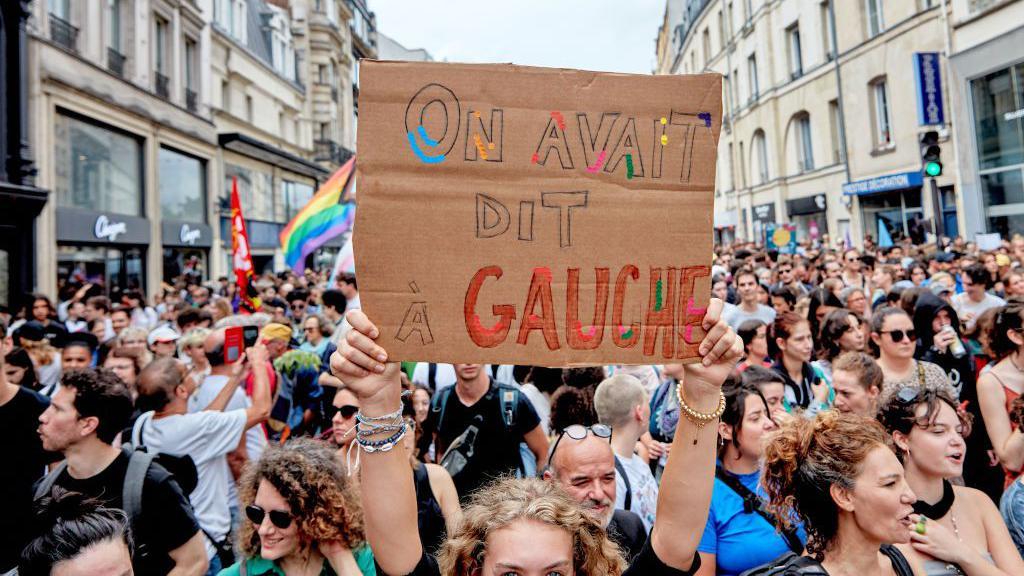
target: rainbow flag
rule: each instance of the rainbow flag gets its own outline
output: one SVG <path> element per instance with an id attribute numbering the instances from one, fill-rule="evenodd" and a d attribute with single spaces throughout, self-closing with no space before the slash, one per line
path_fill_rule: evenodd
<path id="1" fill-rule="evenodd" d="M 355 161 L 354 156 L 334 173 L 319 189 L 309 202 L 282 231 L 279 236 L 286 262 L 298 275 L 303 273 L 307 256 L 330 240 L 350 229 L 354 221 L 355 203 L 347 200 L 353 180 Z"/>

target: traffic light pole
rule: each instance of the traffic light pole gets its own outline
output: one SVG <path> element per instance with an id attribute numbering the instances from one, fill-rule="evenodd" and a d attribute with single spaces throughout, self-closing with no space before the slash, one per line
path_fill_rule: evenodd
<path id="1" fill-rule="evenodd" d="M 933 220 L 937 246 L 941 251 L 942 247 L 941 237 L 945 234 L 945 228 L 943 218 L 943 212 L 941 207 L 939 193 L 937 183 L 935 177 L 929 177 L 930 192 L 932 197 L 933 209 L 934 213 Z"/>

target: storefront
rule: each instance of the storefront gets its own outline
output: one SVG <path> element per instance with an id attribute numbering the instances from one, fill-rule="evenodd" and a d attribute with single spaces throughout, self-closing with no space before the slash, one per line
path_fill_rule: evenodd
<path id="1" fill-rule="evenodd" d="M 753 241 L 764 244 L 765 239 L 766 225 L 776 223 L 776 212 L 774 203 L 765 203 L 767 204 L 756 205 L 752 207 L 753 230 Z"/>
<path id="2" fill-rule="evenodd" d="M 1006 239 L 1017 233 L 1024 234 L 1024 61 L 969 81 L 976 142 L 979 181 L 986 227 L 989 232 L 998 232 Z"/>
<path id="3" fill-rule="evenodd" d="M 151 239 L 149 222 L 144 218 L 107 212 L 96 212 L 82 209 L 58 208 L 56 212 L 57 224 L 57 273 L 58 288 L 62 289 L 68 285 L 94 284 L 102 287 L 107 294 L 117 294 L 126 290 L 137 289 L 145 290 L 145 273 L 146 251 Z"/>
<path id="4" fill-rule="evenodd" d="M 716 211 L 714 215 L 714 243 L 721 245 L 730 245 L 736 241 L 736 233 L 738 214 L 736 210 L 725 210 L 720 212 Z"/>
<path id="5" fill-rule="evenodd" d="M 808 240 L 814 243 L 820 241 L 823 235 L 827 233 L 827 200 L 825 194 L 818 194 L 810 197 L 789 199 L 786 203 L 788 216 L 791 224 L 795 226 L 797 238 L 801 241 Z"/>
<path id="6" fill-rule="evenodd" d="M 150 223 L 144 217 L 143 139 L 110 126 L 58 108 L 54 126 L 54 191 L 56 199 L 57 281 L 58 291 L 70 284 L 93 283 L 114 294 L 127 289 L 146 289 L 146 252 L 151 240 Z"/>
<path id="7" fill-rule="evenodd" d="M 920 171 L 909 171 L 846 183 L 842 188 L 845 195 L 856 196 L 858 200 L 864 237 L 870 236 L 882 247 L 889 246 L 903 238 L 910 237 L 915 244 L 924 243 L 926 229 L 922 199 L 922 190 L 923 178 Z"/>
<path id="8" fill-rule="evenodd" d="M 202 159 L 166 146 L 161 146 L 158 151 L 159 173 L 159 189 L 161 212 L 161 243 L 163 247 L 163 282 L 170 284 L 180 278 L 189 283 L 199 283 L 209 279 L 209 252 L 213 239 L 213 229 L 207 225 L 206 162 Z"/>

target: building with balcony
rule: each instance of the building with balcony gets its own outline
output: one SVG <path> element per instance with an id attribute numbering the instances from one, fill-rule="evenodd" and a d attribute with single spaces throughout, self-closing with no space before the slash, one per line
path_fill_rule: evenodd
<path id="1" fill-rule="evenodd" d="M 33 231 L 36 258 L 31 286 L 52 294 L 65 287 L 92 281 L 112 293 L 136 287 L 150 293 L 197 263 L 206 280 L 230 274 L 229 200 L 233 183 L 237 181 L 257 269 L 284 269 L 278 234 L 333 172 L 355 152 L 355 94 L 351 85 L 354 30 L 367 30 L 365 41 L 374 49 L 376 33 L 368 10 L 369 25 L 356 26 L 354 4 L 341 0 L 107 0 L 100 2 L 37 0 L 26 3 L 28 44 L 25 85 L 30 119 L 29 143 L 36 152 L 37 185 L 51 191 Z M 314 256 L 314 264 L 324 264 L 341 245 L 340 239 Z M 5 247 L 0 241 L 0 273 Z"/>
<path id="2" fill-rule="evenodd" d="M 657 41 L 657 74 L 717 72 L 723 75 L 723 128 L 719 145 L 714 226 L 721 242 L 739 238 L 763 241 L 768 224 L 789 223 L 796 226 L 800 240 L 849 239 L 858 242 L 869 235 L 881 243 L 907 236 L 921 242 L 932 229 L 953 236 L 965 230 L 963 193 L 949 104 L 949 67 L 945 53 L 950 7 L 939 0 L 686 0 L 669 2 Z M 945 169 L 932 188 L 927 178 L 922 178 L 920 139 L 923 132 L 938 131 Z M 924 55 L 940 113 L 923 114 L 916 52 Z"/>

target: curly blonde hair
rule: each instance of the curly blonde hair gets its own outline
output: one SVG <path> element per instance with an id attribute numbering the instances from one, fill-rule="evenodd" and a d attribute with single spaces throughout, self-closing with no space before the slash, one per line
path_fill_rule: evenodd
<path id="1" fill-rule="evenodd" d="M 239 482 L 240 499 L 243 506 L 253 505 L 261 479 L 268 481 L 289 504 L 290 511 L 298 526 L 302 547 L 311 547 L 321 542 L 338 541 L 350 550 L 365 543 L 363 515 L 357 489 L 342 471 L 330 447 L 322 442 L 308 438 L 290 439 L 284 446 L 271 445 L 265 450 L 257 462 L 249 462 Z M 240 529 L 239 546 L 247 558 L 260 555 L 260 540 L 255 526 L 250 522 L 243 522 Z"/>
<path id="2" fill-rule="evenodd" d="M 617 545 L 610 540 L 602 526 L 554 483 L 536 479 L 522 479 L 507 478 L 498 480 L 486 488 L 477 492 L 466 509 L 459 529 L 444 543 L 438 558 L 442 575 L 470 576 L 479 572 L 484 562 L 486 540 L 491 533 L 521 519 L 533 520 L 563 529 L 572 535 L 574 572 L 578 576 L 618 576 L 623 572 L 625 564 Z"/>
<path id="3" fill-rule="evenodd" d="M 891 438 L 876 419 L 833 411 L 825 411 L 812 420 L 797 418 L 784 425 L 771 438 L 765 447 L 762 464 L 762 483 L 768 496 L 768 507 L 780 525 L 789 528 L 798 520 L 803 522 L 808 535 L 807 552 L 820 561 L 838 532 L 839 513 L 830 491 L 832 484 L 851 490 L 869 453 L 879 447 L 892 448 Z"/>

